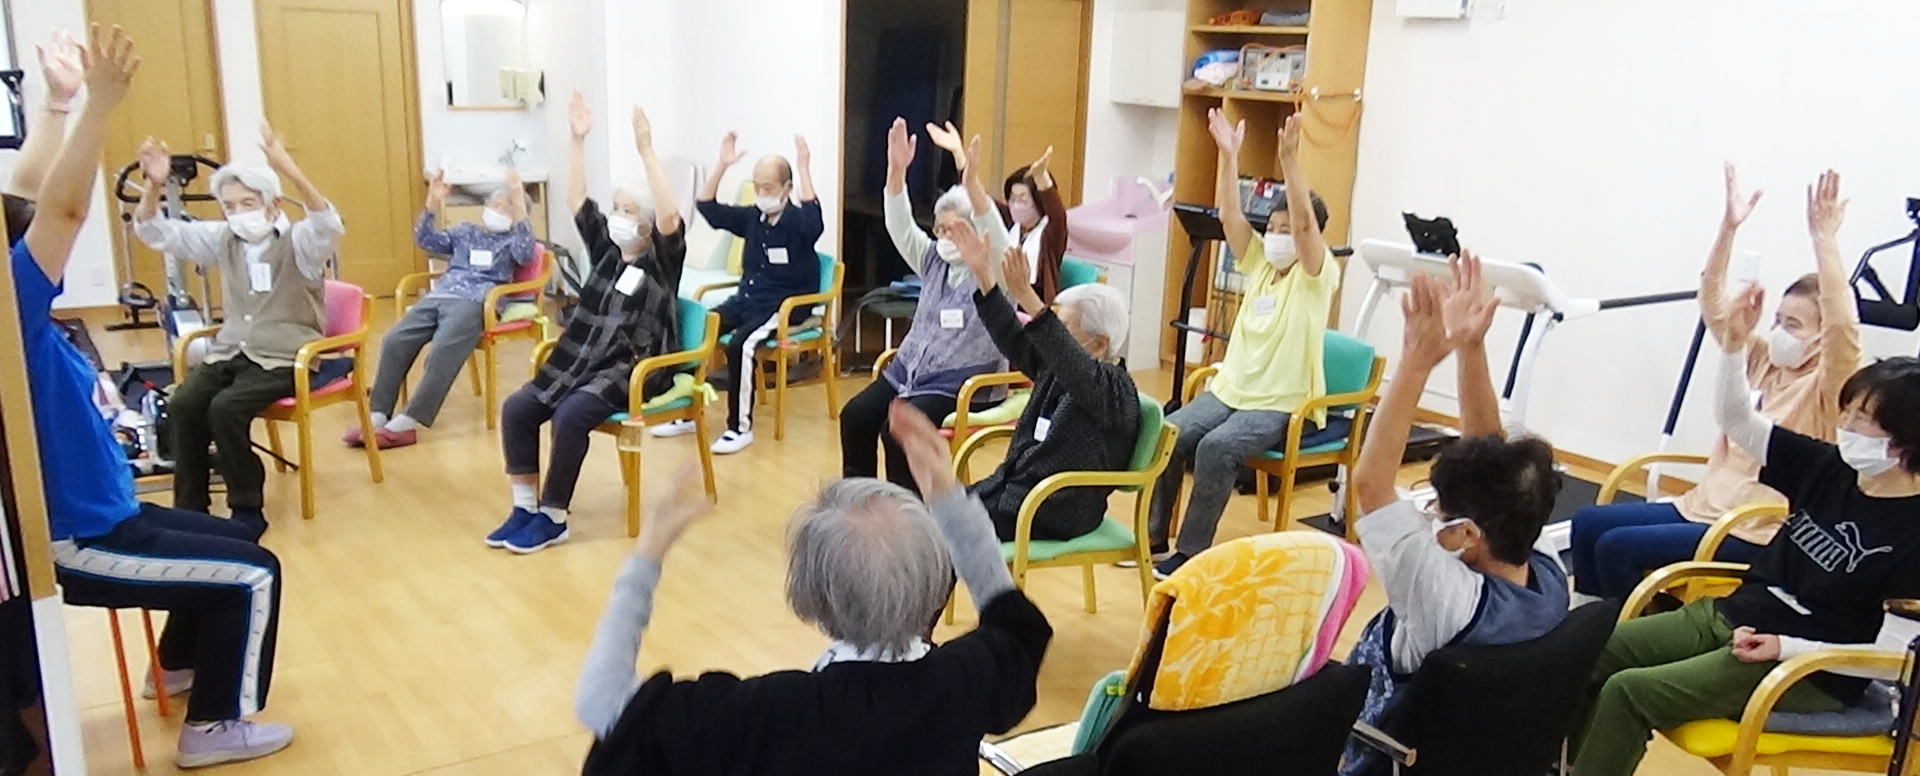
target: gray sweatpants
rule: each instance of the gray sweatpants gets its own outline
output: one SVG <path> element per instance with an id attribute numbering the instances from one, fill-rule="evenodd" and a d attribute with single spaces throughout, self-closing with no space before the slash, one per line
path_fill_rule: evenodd
<path id="1" fill-rule="evenodd" d="M 429 297 L 419 301 L 383 337 L 378 371 L 370 397 L 372 412 L 392 415 L 402 385 L 422 347 L 431 342 L 434 348 L 429 352 L 421 380 L 412 393 L 405 414 L 422 425 L 431 426 L 450 388 L 481 338 L 484 324 L 482 303 L 457 298 Z"/>
<path id="2" fill-rule="evenodd" d="M 1219 521 L 1232 495 L 1238 468 L 1243 460 L 1271 448 L 1284 438 L 1290 418 L 1289 413 L 1257 410 L 1239 411 L 1227 406 L 1207 391 L 1165 418 L 1179 429 L 1173 456 L 1156 486 L 1150 512 L 1149 537 L 1155 544 L 1166 542 L 1173 506 L 1186 471 L 1193 471 L 1193 484 L 1186 511 L 1174 549 L 1191 557 L 1211 547 Z"/>

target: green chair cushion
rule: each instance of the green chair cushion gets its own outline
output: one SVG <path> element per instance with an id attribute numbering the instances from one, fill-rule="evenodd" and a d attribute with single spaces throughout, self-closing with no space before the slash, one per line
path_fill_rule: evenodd
<path id="1" fill-rule="evenodd" d="M 1346 445 L 1345 439 L 1333 442 L 1318 445 L 1301 450 L 1301 456 L 1338 452 L 1345 449 Z M 1261 453 L 1260 457 L 1265 459 L 1278 461 L 1286 458 L 1280 451 L 1269 450 Z"/>
<path id="2" fill-rule="evenodd" d="M 1138 396 L 1140 415 L 1140 430 L 1134 451 L 1129 464 L 1129 471 L 1141 471 L 1152 463 L 1164 420 L 1163 409 L 1160 402 L 1142 391 Z"/>
<path id="3" fill-rule="evenodd" d="M 649 415 L 659 413 L 663 413 L 686 408 L 692 405 L 692 399 L 687 396 L 667 403 L 659 407 L 646 409 L 642 415 Z M 630 416 L 628 412 L 622 411 L 615 413 L 609 417 L 607 422 L 614 423 L 624 423 Z"/>
<path id="4" fill-rule="evenodd" d="M 1111 517 L 1104 517 L 1099 527 L 1087 534 L 1068 540 L 1034 540 L 1029 543 L 1029 561 L 1045 561 L 1071 554 L 1129 549 L 1135 547 L 1135 538 L 1130 528 Z M 1016 545 L 1012 542 L 1002 542 L 1001 547 L 1003 559 L 1007 564 L 1012 564 Z"/>
<path id="5" fill-rule="evenodd" d="M 1010 392 L 1005 400 L 999 404 L 983 410 L 968 413 L 969 426 L 978 428 L 1002 425 L 1017 421 L 1032 398 L 1031 389 L 1021 389 Z M 958 412 L 948 414 L 942 422 L 942 428 L 955 428 Z"/>
<path id="6" fill-rule="evenodd" d="M 1326 389 L 1329 394 L 1349 393 L 1365 389 L 1372 373 L 1375 350 L 1369 343 L 1329 329 L 1323 337 L 1323 368 L 1325 373 Z"/>

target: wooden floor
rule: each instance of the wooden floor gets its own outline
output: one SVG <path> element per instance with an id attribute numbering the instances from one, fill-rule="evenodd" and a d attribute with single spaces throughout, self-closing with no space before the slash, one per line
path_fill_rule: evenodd
<path id="1" fill-rule="evenodd" d="M 273 527 L 264 540 L 284 561 L 285 583 L 278 658 L 269 705 L 261 718 L 292 724 L 298 732 L 291 749 L 267 759 L 219 768 L 220 774 L 495 775 L 576 774 L 590 740 L 572 716 L 574 679 L 614 573 L 632 544 L 623 531 L 623 493 L 610 440 L 597 439 L 574 499 L 571 542 L 527 557 L 485 548 L 480 539 L 504 517 L 510 505 L 496 434 L 484 430 L 480 402 L 463 381 L 455 387 L 435 429 L 422 432 L 420 445 L 386 453 L 386 483 L 371 484 L 362 455 L 336 442 L 352 415 L 346 406 L 323 411 L 317 431 L 318 515 L 310 522 L 298 516 L 297 475 L 269 473 L 267 499 Z M 774 441 L 767 408 L 759 441 L 741 454 L 716 459 L 721 502 L 669 557 L 640 663 L 645 673 L 667 666 L 683 677 L 709 668 L 750 674 L 811 664 L 827 640 L 787 612 L 783 599 L 783 526 L 790 511 L 838 470 L 837 427 L 827 419 L 823 387 L 796 391 L 785 441 Z M 1069 569 L 1034 571 L 1029 590 L 1057 631 L 1040 679 L 1039 702 L 1022 729 L 1076 719 L 1094 679 L 1126 664 L 1138 637 L 1142 610 L 1135 572 L 1104 567 L 1096 572 L 1101 608 L 1092 616 L 1081 609 L 1080 575 Z M 105 615 L 98 609 L 66 609 L 90 771 L 99 774 L 132 773 Z M 151 701 L 137 701 L 151 773 L 174 773 L 172 751 L 180 714 L 161 719 Z M 694 451 L 691 439 L 649 440 L 643 467 L 648 490 L 699 485 L 669 482 L 672 471 Z M 96 320 L 92 334 L 108 364 L 162 357 L 157 332 L 106 333 Z M 1716 771 L 1658 741 L 1641 774 L 1708 775 Z M 1219 530 L 1223 540 L 1269 530 L 1255 519 L 1252 497 L 1235 497 Z M 1385 597 L 1372 584 L 1340 640 L 1342 655 Z M 510 392 L 524 377 L 525 345 L 508 345 L 501 390 Z M 1296 515 L 1319 514 L 1328 508 L 1325 487 L 1308 487 L 1295 506 Z M 1165 373 L 1140 373 L 1143 389 L 1165 396 Z M 965 613 L 957 627 L 942 626 L 937 637 L 949 638 L 971 625 Z M 842 400 L 865 383 L 863 377 L 840 382 Z"/>

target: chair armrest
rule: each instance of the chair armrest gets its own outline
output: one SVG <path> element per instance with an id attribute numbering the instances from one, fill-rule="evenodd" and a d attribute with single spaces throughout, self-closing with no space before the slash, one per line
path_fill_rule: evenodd
<path id="1" fill-rule="evenodd" d="M 820 292 L 818 293 L 794 295 L 782 300 L 777 317 L 776 341 L 784 342 L 788 337 L 791 326 L 790 322 L 793 312 L 798 309 L 832 304 L 836 295 L 831 292 Z"/>
<path id="2" fill-rule="evenodd" d="M 1401 767 L 1409 767 L 1415 764 L 1417 757 L 1417 750 L 1409 747 L 1386 733 L 1364 722 L 1355 721 L 1349 737 L 1358 742 L 1385 755 L 1391 761 Z"/>
<path id="3" fill-rule="evenodd" d="M 1024 771 L 1024 767 L 999 747 L 985 741 L 981 741 L 978 746 L 978 757 L 987 763 L 1000 773 L 1006 776 L 1013 776 Z"/>
<path id="4" fill-rule="evenodd" d="M 1729 511 L 1713 523 L 1698 545 L 1693 560 L 1705 562 L 1713 560 L 1720 546 L 1735 529 L 1746 523 L 1766 518 L 1784 518 L 1788 515 L 1786 506 L 1781 504 L 1757 503 L 1742 506 Z"/>
<path id="5" fill-rule="evenodd" d="M 995 426 L 982 429 L 967 437 L 954 453 L 953 470 L 956 477 L 962 484 L 966 484 L 970 479 L 968 467 L 969 458 L 989 441 L 1003 436 L 1012 437 L 1016 430 L 1010 426 Z"/>
<path id="6" fill-rule="evenodd" d="M 412 300 L 421 295 L 431 287 L 432 281 L 444 275 L 444 271 L 430 271 L 403 275 L 396 284 L 395 293 L 395 321 L 404 316 Z"/>
<path id="7" fill-rule="evenodd" d="M 319 359 L 324 356 L 351 350 L 361 363 L 356 365 L 356 378 L 359 369 L 364 367 L 368 330 L 364 327 L 356 331 L 311 341 L 302 346 L 295 354 L 294 362 L 295 396 L 303 400 L 311 394 L 313 387 L 311 381 Z"/>
<path id="8" fill-rule="evenodd" d="M 544 289 L 549 281 L 546 272 L 539 277 L 523 282 L 500 284 L 488 290 L 483 306 L 483 330 L 492 330 L 500 324 L 498 319 L 500 302 L 506 297 L 531 293 L 536 294 L 534 304 L 538 305 L 538 293 Z"/>
<path id="9" fill-rule="evenodd" d="M 530 356 L 530 378 L 537 375 L 540 369 L 549 358 L 553 350 L 557 345 L 557 339 L 543 339 L 535 345 Z"/>
<path id="10" fill-rule="evenodd" d="M 1065 489 L 1083 487 L 1103 487 L 1141 490 L 1140 498 L 1150 498 L 1146 488 L 1153 486 L 1170 461 L 1178 429 L 1170 423 L 1163 422 L 1158 430 L 1154 458 L 1146 467 L 1138 470 L 1108 471 L 1072 471 L 1056 473 L 1041 480 L 1022 501 L 1015 528 L 1014 540 L 1016 545 L 1015 566 L 1016 576 L 1023 570 L 1031 537 L 1031 526 L 1040 505 L 1054 494 Z M 1138 533 L 1148 528 L 1143 521 L 1132 527 Z M 1146 516 L 1144 511 L 1136 511 L 1136 520 L 1144 521 Z"/>
<path id="11" fill-rule="evenodd" d="M 729 288 L 735 288 L 740 285 L 740 281 L 736 279 L 729 281 L 725 281 L 718 283 L 709 284 L 696 287 L 695 291 L 691 298 L 697 302 L 703 299 L 705 295 L 711 292 Z"/>
<path id="12" fill-rule="evenodd" d="M 1183 385 L 1181 396 L 1183 404 L 1190 402 L 1201 392 L 1207 380 L 1218 372 L 1218 364 L 1199 367 L 1189 373 Z"/>
<path id="13" fill-rule="evenodd" d="M 873 365 L 873 378 L 876 380 L 880 379 L 880 375 L 885 369 L 898 355 L 898 348 L 888 348 L 881 353 L 876 359 Z"/>
<path id="14" fill-rule="evenodd" d="M 172 354 L 172 364 L 174 372 L 174 379 L 176 383 L 185 380 L 188 369 L 187 358 L 191 344 L 199 339 L 215 336 L 222 327 L 218 325 L 212 325 L 191 332 L 177 340 Z"/>
<path id="15" fill-rule="evenodd" d="M 1662 463 L 1672 463 L 1694 465 L 1702 465 L 1707 463 L 1707 457 L 1699 454 L 1654 452 L 1637 456 L 1616 466 L 1605 479 L 1595 501 L 1596 505 L 1609 505 L 1629 476 L 1651 465 Z M 1658 494 L 1649 494 L 1649 501 Z"/>
<path id="16" fill-rule="evenodd" d="M 636 363 L 630 374 L 628 396 L 630 417 L 637 417 L 641 414 L 643 405 L 647 399 L 644 395 L 644 386 L 646 378 L 652 373 L 661 369 L 683 365 L 700 363 L 706 356 L 710 350 L 688 350 L 645 358 Z M 696 393 L 696 405 L 705 401 Z"/>
<path id="17" fill-rule="evenodd" d="M 964 440 L 970 435 L 970 426 L 968 422 L 968 415 L 975 396 L 980 392 L 994 386 L 1013 386 L 1031 383 L 1031 379 L 1023 373 L 1016 371 L 977 374 L 964 381 L 956 397 L 955 420 L 953 428 L 953 439 Z"/>
<path id="18" fill-rule="evenodd" d="M 1707 579 L 1740 580 L 1750 565 L 1738 563 L 1683 561 L 1663 567 L 1644 578 L 1628 597 L 1620 612 L 1619 621 L 1623 622 L 1636 616 L 1645 609 L 1655 594 L 1694 580 Z"/>
<path id="19" fill-rule="evenodd" d="M 1812 674 L 1839 669 L 1866 669 L 1898 678 L 1906 663 L 1905 654 L 1860 649 L 1824 649 L 1798 656 L 1777 665 L 1766 675 L 1750 697 L 1741 717 L 1728 773 L 1747 773 L 1752 769 L 1758 742 L 1767 719 L 1782 696 L 1795 684 Z"/>

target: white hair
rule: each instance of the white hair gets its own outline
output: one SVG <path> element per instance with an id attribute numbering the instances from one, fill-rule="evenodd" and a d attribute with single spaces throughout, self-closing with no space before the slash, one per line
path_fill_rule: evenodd
<path id="1" fill-rule="evenodd" d="M 1108 341 L 1107 353 L 1097 355 L 1103 358 L 1111 358 L 1120 353 L 1127 338 L 1129 327 L 1128 299 L 1117 289 L 1104 283 L 1086 283 L 1061 290 L 1054 301 L 1062 308 L 1073 307 L 1079 310 L 1079 325 L 1087 333 L 1106 337 Z"/>
<path id="2" fill-rule="evenodd" d="M 950 212 L 963 219 L 970 217 L 973 211 L 971 199 L 966 189 L 962 186 L 956 185 L 949 189 L 939 197 L 934 206 L 934 213 L 936 221 L 942 213 Z"/>
<path id="3" fill-rule="evenodd" d="M 628 180 L 616 183 L 613 190 L 617 194 L 623 192 L 633 199 L 642 212 L 640 220 L 644 223 L 652 221 L 656 216 L 656 205 L 651 194 L 651 189 L 644 183 L 637 180 Z"/>
<path id="4" fill-rule="evenodd" d="M 926 505 L 909 490 L 872 478 L 848 477 L 827 485 L 816 499 L 795 512 L 789 526 L 789 558 L 786 593 L 792 611 L 833 638 L 862 647 L 902 653 L 927 633 L 953 590 L 954 570 L 945 543 Z"/>
<path id="5" fill-rule="evenodd" d="M 237 183 L 261 196 L 269 206 L 283 195 L 278 174 L 269 168 L 261 165 L 241 163 L 230 163 L 219 168 L 210 179 L 209 187 L 217 198 L 227 183 Z"/>

